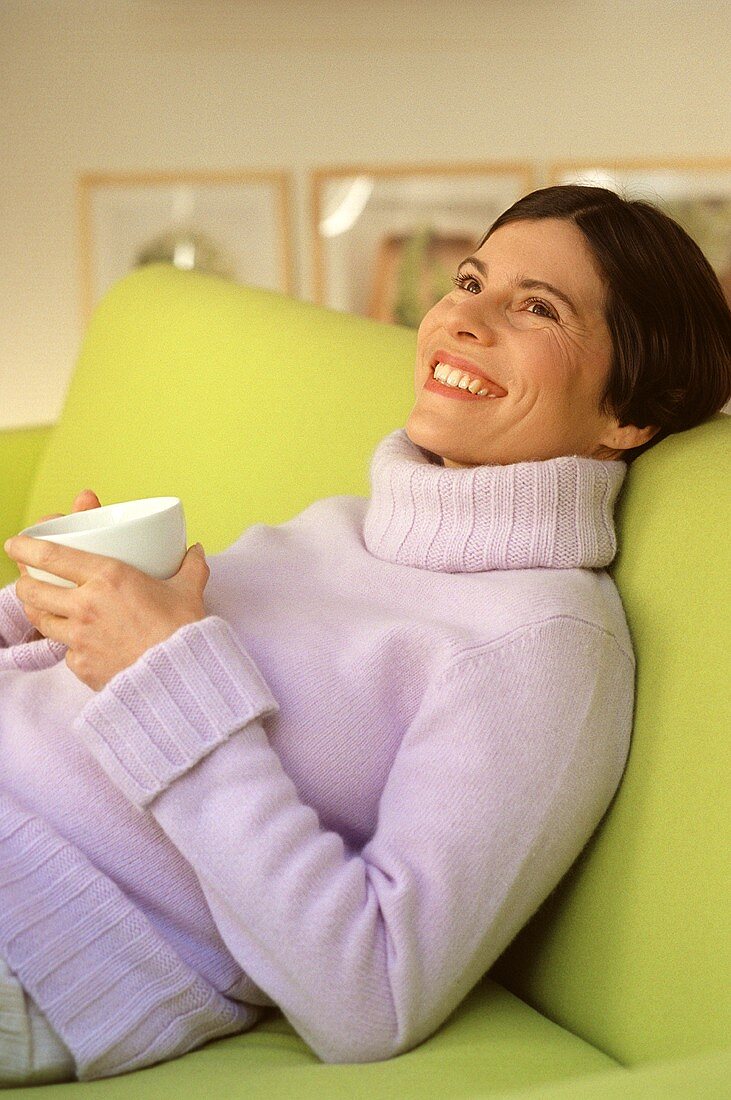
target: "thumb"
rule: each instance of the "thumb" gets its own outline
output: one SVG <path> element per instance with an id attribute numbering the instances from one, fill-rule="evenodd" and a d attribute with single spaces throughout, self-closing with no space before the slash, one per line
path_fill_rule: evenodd
<path id="1" fill-rule="evenodd" d="M 205 552 L 201 544 L 197 543 L 188 549 L 181 565 L 179 572 L 185 575 L 196 576 L 204 575 L 207 580 L 210 571 L 206 561 Z"/>

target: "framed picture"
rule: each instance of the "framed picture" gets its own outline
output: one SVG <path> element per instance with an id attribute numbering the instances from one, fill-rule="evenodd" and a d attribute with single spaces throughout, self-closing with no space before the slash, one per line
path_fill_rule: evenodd
<path id="1" fill-rule="evenodd" d="M 238 282 L 287 293 L 293 293 L 288 174 L 281 171 L 83 174 L 78 181 L 82 314 L 86 323 L 95 305 L 113 283 L 135 267 L 154 261 L 169 262 L 180 268 L 206 271 Z"/>
<path id="2" fill-rule="evenodd" d="M 360 165 L 314 170 L 310 178 L 311 233 L 313 264 L 313 297 L 318 304 L 392 323 L 416 328 L 427 310 L 451 288 L 451 278 L 459 262 L 473 249 L 493 220 L 516 200 L 538 186 L 533 165 L 524 162 L 452 165 L 371 167 Z"/>
<path id="3" fill-rule="evenodd" d="M 572 183 L 592 184 L 611 188 L 629 199 L 643 199 L 657 205 L 684 228 L 700 247 L 718 277 L 730 306 L 731 302 L 731 157 L 696 160 L 665 159 L 661 160 L 638 159 L 603 163 L 591 162 L 554 162 L 548 167 L 549 185 Z"/>

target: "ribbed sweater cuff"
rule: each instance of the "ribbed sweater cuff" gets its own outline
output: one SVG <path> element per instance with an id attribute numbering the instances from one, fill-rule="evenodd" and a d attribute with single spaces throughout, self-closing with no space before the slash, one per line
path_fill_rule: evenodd
<path id="1" fill-rule="evenodd" d="M 210 616 L 182 627 L 167 640 L 150 648 L 131 666 L 121 671 L 84 707 L 73 724 L 78 735 L 123 794 L 140 808 L 146 808 L 163 790 L 250 721 L 277 712 L 280 708 L 258 668 L 237 640 L 228 622 L 217 616 Z"/>
<path id="2" fill-rule="evenodd" d="M 181 1055 L 211 1039 L 246 1030 L 256 1022 L 261 1012 L 249 1005 L 233 1004 L 183 962 L 145 917 L 106 875 L 97 870 L 76 847 L 68 842 L 40 818 L 23 810 L 14 800 L 0 792 L 0 948 L 10 968 L 37 1003 L 75 1058 L 78 1080 L 89 1080 L 130 1071 Z"/>

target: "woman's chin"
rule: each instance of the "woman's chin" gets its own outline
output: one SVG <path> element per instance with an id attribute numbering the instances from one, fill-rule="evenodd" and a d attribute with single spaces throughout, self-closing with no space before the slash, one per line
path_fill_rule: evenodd
<path id="1" fill-rule="evenodd" d="M 441 455 L 444 450 L 454 449 L 455 437 L 455 426 L 441 421 L 439 417 L 434 415 L 431 411 L 415 408 L 409 416 L 404 426 L 407 435 L 414 444 L 428 449 Z"/>
<path id="2" fill-rule="evenodd" d="M 442 459 L 438 451 L 434 449 L 436 440 L 428 438 L 430 433 L 426 432 L 420 431 L 407 421 L 404 430 L 411 443 L 419 448 L 424 452 L 431 462 L 442 465 Z"/>

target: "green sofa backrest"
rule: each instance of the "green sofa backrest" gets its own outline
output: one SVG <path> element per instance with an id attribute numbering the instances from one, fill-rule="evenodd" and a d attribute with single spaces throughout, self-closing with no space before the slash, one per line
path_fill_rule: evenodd
<path id="1" fill-rule="evenodd" d="M 610 568 L 625 608 L 637 659 L 635 712 L 630 756 L 620 787 L 598 830 L 561 884 L 500 959 L 492 975 L 550 1016 L 630 1066 L 656 1057 L 681 1055 L 727 1044 L 731 1028 L 731 922 L 729 917 L 731 716 L 729 702 L 730 660 L 728 581 L 731 571 L 729 503 L 731 418 L 721 414 L 696 428 L 667 438 L 631 465 L 616 510 L 619 552 Z"/>
<path id="2" fill-rule="evenodd" d="M 28 516 L 70 510 L 73 496 L 83 488 L 94 488 L 103 503 L 155 495 L 177 495 L 184 501 L 190 542 L 201 541 L 209 554 L 229 546 L 252 522 L 280 523 L 321 497 L 346 493 L 369 494 L 368 459 L 378 440 L 407 416 L 413 402 L 413 331 L 333 312 L 264 290 L 244 288 L 221 279 L 156 264 L 121 280 L 100 304 L 89 325 L 59 423 L 55 427 L 30 496 Z"/>
<path id="3" fill-rule="evenodd" d="M 630 467 L 617 508 L 620 551 L 613 565 L 637 654 L 637 694 L 632 749 L 623 782 L 601 824 L 574 866 L 493 968 L 492 975 L 549 1016 L 626 1064 L 723 1045 L 729 1037 L 729 930 L 727 912 L 729 830 L 725 802 L 729 781 L 728 651 L 726 585 L 729 574 L 729 418 L 720 414 L 706 424 L 661 442 Z M 281 524 L 318 498 L 339 494 L 369 495 L 369 461 L 377 441 L 404 423 L 413 404 L 415 333 L 199 274 L 157 264 L 126 277 L 102 300 L 87 331 L 61 419 L 49 438 L 28 503 L 26 524 L 49 512 L 69 510 L 75 493 L 89 486 L 106 503 L 143 496 L 176 495 L 184 500 L 190 543 L 200 539 L 209 555 L 224 549 L 252 523 Z"/>

